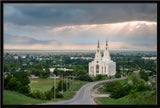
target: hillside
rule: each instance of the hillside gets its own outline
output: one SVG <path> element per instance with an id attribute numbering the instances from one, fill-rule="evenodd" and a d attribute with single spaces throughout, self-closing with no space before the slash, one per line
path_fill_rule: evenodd
<path id="1" fill-rule="evenodd" d="M 152 91 L 148 91 L 138 92 L 135 94 L 137 96 L 134 98 L 132 98 L 128 95 L 118 99 L 116 99 L 108 97 L 99 97 L 94 100 L 98 101 L 99 104 L 108 105 L 156 105 L 156 93 L 153 89 Z"/>
<path id="2" fill-rule="evenodd" d="M 5 90 L 3 92 L 4 96 L 3 97 L 4 101 L 3 99 L 4 105 L 27 105 L 31 104 L 42 103 L 46 101 L 36 99 L 29 97 L 26 96 L 22 94 L 16 92 Z"/>

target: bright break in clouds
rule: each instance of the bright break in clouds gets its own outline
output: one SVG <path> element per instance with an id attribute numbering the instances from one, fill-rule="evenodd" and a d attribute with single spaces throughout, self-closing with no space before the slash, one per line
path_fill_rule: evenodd
<path id="1" fill-rule="evenodd" d="M 88 50 L 96 48 L 96 44 L 99 39 L 101 44 L 105 43 L 106 36 L 108 36 L 109 43 L 110 49 L 118 49 L 116 48 L 125 49 L 156 49 L 157 33 L 157 8 L 156 4 L 148 3 L 135 3 L 131 4 L 127 3 L 124 4 L 120 3 L 108 3 L 98 4 L 94 3 L 90 4 L 80 3 L 68 4 L 70 3 L 63 4 L 59 3 L 53 4 L 10 4 L 6 3 L 8 4 L 4 4 L 4 49 L 47 49 L 51 50 L 56 49 L 60 50 L 73 49 L 77 50 L 82 49 Z"/>

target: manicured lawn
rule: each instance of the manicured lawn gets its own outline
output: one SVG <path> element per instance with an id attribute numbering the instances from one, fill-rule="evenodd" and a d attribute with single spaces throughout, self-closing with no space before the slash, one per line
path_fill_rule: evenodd
<path id="1" fill-rule="evenodd" d="M 16 92 L 5 90 L 3 92 L 4 95 L 3 98 L 4 105 L 23 105 L 34 104 L 46 102 L 47 101 L 32 98 L 30 97 L 28 97 L 22 94 Z"/>
<path id="2" fill-rule="evenodd" d="M 107 105 L 156 105 L 156 95 L 151 95 L 149 94 L 153 91 L 145 91 L 143 92 L 137 92 L 136 94 L 136 98 L 132 98 L 128 95 L 124 97 L 118 99 L 114 99 L 109 97 L 99 97 L 97 98 L 102 104 Z"/>

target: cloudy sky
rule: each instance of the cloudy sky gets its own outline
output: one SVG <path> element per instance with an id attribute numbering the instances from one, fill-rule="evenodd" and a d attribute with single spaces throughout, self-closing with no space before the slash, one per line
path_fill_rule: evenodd
<path id="1" fill-rule="evenodd" d="M 8 4 L 4 4 L 4 49 L 34 49 L 57 50 L 91 50 L 96 49 L 98 39 L 101 43 L 100 48 L 102 49 L 104 48 L 106 37 L 108 37 L 109 45 L 110 49 L 157 49 L 157 8 L 156 4 L 150 3 L 131 3 L 133 4 L 125 3 L 127 4 L 121 3 L 102 3 L 83 4 L 77 3 L 70 4 L 68 3 L 64 4 L 60 3 L 46 4 L 12 4 L 6 3 Z"/>

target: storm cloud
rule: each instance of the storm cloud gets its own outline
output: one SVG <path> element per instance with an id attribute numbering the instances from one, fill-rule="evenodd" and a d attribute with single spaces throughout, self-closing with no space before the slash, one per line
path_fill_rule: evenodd
<path id="1" fill-rule="evenodd" d="M 39 3 L 33 4 L 21 4 L 10 4 L 8 3 L 4 5 L 4 48 L 11 48 L 22 49 L 20 48 L 33 49 L 37 48 L 46 49 L 71 49 L 95 49 L 98 39 L 102 43 L 104 43 L 107 35 L 110 44 L 110 48 L 122 48 L 129 49 L 138 48 L 142 49 L 145 48 L 151 48 L 155 49 L 157 42 L 157 5 L 153 3 L 99 3 L 64 3 L 59 3 L 43 4 Z"/>
<path id="2" fill-rule="evenodd" d="M 59 4 L 58 3 L 54 4 L 5 4 L 4 7 L 4 20 L 5 22 L 9 22 L 20 25 L 25 25 L 52 26 L 60 26 L 73 25 L 94 24 L 114 23 L 121 22 L 132 21 L 136 20 L 155 21 L 157 20 L 156 12 L 157 14 L 156 4 L 144 3 L 135 3 L 131 4 L 127 3 L 126 4 L 106 3 L 100 4 L 102 3 L 94 4 L 95 3 L 89 4 L 78 3 L 76 4 L 67 4 L 69 3 L 63 4 Z"/>

